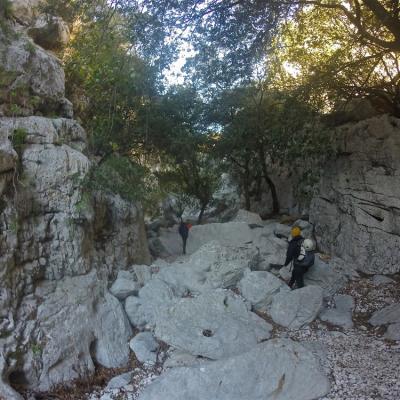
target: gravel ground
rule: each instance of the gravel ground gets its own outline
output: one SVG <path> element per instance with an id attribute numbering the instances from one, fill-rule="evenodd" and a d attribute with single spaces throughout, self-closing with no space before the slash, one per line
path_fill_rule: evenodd
<path id="1" fill-rule="evenodd" d="M 305 329 L 294 331 L 287 331 L 275 324 L 274 329 L 274 337 L 287 337 L 301 342 L 311 350 L 315 355 L 321 359 L 322 365 L 330 379 L 332 387 L 330 393 L 319 400 L 400 400 L 400 342 L 387 341 L 384 337 L 385 327 L 374 328 L 367 323 L 373 312 L 395 302 L 400 302 L 400 276 L 395 276 L 393 282 L 377 286 L 369 277 L 362 277 L 358 280 L 350 282 L 340 293 L 352 295 L 355 300 L 355 309 L 353 315 L 354 329 L 346 329 L 338 328 L 317 320 Z M 140 391 L 163 371 L 162 362 L 152 368 L 139 367 L 135 369 L 134 380 L 130 385 L 110 391 L 96 391 L 82 398 L 89 400 L 137 400 Z M 159 359 L 165 359 L 165 347 Z"/>
<path id="2" fill-rule="evenodd" d="M 388 341 L 383 337 L 386 327 L 372 327 L 367 323 L 372 313 L 390 304 L 400 301 L 400 288 L 399 277 L 395 276 L 392 283 L 376 286 L 371 278 L 365 277 L 349 283 L 340 293 L 352 295 L 355 300 L 355 309 L 353 313 L 354 329 L 346 330 L 334 327 L 316 320 L 308 329 L 291 332 L 278 331 L 277 336 L 285 336 L 306 343 L 310 343 L 317 355 L 322 355 L 323 365 L 331 379 L 332 388 L 329 394 L 320 400 L 400 400 L 400 342 Z"/>

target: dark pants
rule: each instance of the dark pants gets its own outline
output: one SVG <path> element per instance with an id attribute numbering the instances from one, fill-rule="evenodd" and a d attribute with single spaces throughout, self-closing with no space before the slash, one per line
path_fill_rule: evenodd
<path id="1" fill-rule="evenodd" d="M 306 271 L 303 267 L 298 267 L 294 266 L 292 273 L 292 276 L 289 282 L 289 287 L 293 288 L 294 283 L 296 282 L 297 286 L 297 288 L 301 288 L 304 287 L 304 281 L 303 276 Z"/>
<path id="2" fill-rule="evenodd" d="M 186 254 L 186 247 L 187 237 L 183 236 L 180 237 L 182 237 L 183 245 L 183 254 Z"/>

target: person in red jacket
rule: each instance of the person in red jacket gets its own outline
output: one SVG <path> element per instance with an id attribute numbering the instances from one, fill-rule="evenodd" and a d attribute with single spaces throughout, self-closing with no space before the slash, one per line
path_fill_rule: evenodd
<path id="1" fill-rule="evenodd" d="M 185 223 L 181 218 L 181 220 L 178 231 L 182 239 L 183 245 L 183 254 L 186 254 L 186 245 L 189 233 L 189 231 L 192 226 L 191 224 Z"/>

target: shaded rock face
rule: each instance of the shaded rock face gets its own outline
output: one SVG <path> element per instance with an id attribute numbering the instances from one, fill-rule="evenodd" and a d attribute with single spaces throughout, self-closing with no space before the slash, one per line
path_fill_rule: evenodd
<path id="1" fill-rule="evenodd" d="M 400 119 L 385 115 L 360 122 L 354 125 L 342 126 L 338 158 L 325 168 L 319 187 L 319 194 L 313 199 L 310 211 L 311 221 L 315 226 L 315 231 L 320 247 L 325 251 L 338 256 L 348 262 L 357 266 L 358 270 L 368 273 L 392 274 L 400 271 L 400 207 Z"/>
<path id="2" fill-rule="evenodd" d="M 94 371 L 94 361 L 108 367 L 117 367 L 127 362 L 131 335 L 130 324 L 118 300 L 108 292 L 109 279 L 116 277 L 118 270 L 127 268 L 133 264 L 147 264 L 150 260 L 141 207 L 125 201 L 117 195 L 86 190 L 85 179 L 92 164 L 86 153 L 86 134 L 82 127 L 72 119 L 72 109 L 64 94 L 64 73 L 58 60 L 33 43 L 26 35 L 26 28 L 21 25 L 18 29 L 18 35 L 12 33 L 7 36 L 0 32 L 0 73 L 1 77 L 0 126 L 0 380 L 0 398 L 15 399 L 20 397 L 8 384 L 45 390 L 56 384 L 87 375 Z M 46 119 L 47 112 L 56 115 Z M 23 6 L 30 2 L 15 2 Z M 11 109 L 13 116 L 7 117 Z"/>

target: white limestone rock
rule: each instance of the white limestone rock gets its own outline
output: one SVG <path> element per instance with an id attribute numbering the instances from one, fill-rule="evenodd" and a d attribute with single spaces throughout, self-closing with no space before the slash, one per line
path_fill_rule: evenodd
<path id="1" fill-rule="evenodd" d="M 248 351 L 258 343 L 270 337 L 272 326 L 256 315 L 250 312 L 243 300 L 229 291 L 219 289 L 207 292 L 195 298 L 183 298 L 170 305 L 166 311 L 158 316 L 155 332 L 156 337 L 168 344 L 193 355 L 197 355 L 213 359 L 219 359 Z"/>
<path id="2" fill-rule="evenodd" d="M 239 283 L 238 287 L 242 296 L 251 303 L 255 310 L 266 311 L 273 300 L 274 296 L 281 292 L 289 293 L 290 290 L 287 284 L 269 272 L 257 271 L 247 272 Z"/>
<path id="3" fill-rule="evenodd" d="M 371 325 L 376 326 L 391 324 L 396 324 L 400 323 L 400 303 L 394 303 L 380 310 L 375 312 L 370 319 L 369 322 Z"/>
<path id="4" fill-rule="evenodd" d="M 247 211 L 248 210 L 240 209 L 236 215 L 232 222 L 243 222 L 249 224 L 261 225 L 264 223 L 263 222 L 259 214 Z"/>
<path id="5" fill-rule="evenodd" d="M 317 286 L 307 286 L 300 289 L 294 290 L 288 293 L 280 293 L 274 296 L 272 304 L 269 310 L 270 315 L 275 322 L 280 325 L 292 329 L 297 329 L 312 322 L 318 315 L 323 305 L 323 289 Z"/>
<path id="6" fill-rule="evenodd" d="M 315 232 L 319 246 L 324 252 L 340 257 L 350 265 L 356 266 L 358 270 L 371 274 L 392 274 L 400 271 L 400 236 L 398 227 L 400 226 L 400 215 L 396 210 L 400 209 L 400 147 L 400 119 L 388 115 L 382 115 L 356 123 L 345 125 L 338 130 L 337 150 L 341 156 L 336 160 L 329 162 L 324 169 L 317 193 L 312 202 L 310 210 L 310 218 L 315 227 Z"/>
<path id="7" fill-rule="evenodd" d="M 130 296 L 137 295 L 140 288 L 140 286 L 134 279 L 133 275 L 127 271 L 119 271 L 117 278 L 114 282 L 110 288 L 110 292 L 121 301 L 125 299 Z"/>
<path id="8" fill-rule="evenodd" d="M 168 266 L 161 269 L 157 277 L 165 282 L 172 288 L 177 296 L 182 296 L 188 293 L 196 294 L 201 293 L 210 289 L 234 287 L 243 276 L 245 270 L 250 269 L 259 262 L 259 255 L 257 250 L 251 247 L 243 246 L 239 247 L 225 246 L 218 242 L 214 241 L 206 244 L 193 254 L 187 259 L 173 263 Z"/>
<path id="9" fill-rule="evenodd" d="M 134 337 L 130 342 L 130 349 L 134 352 L 136 357 L 139 362 L 150 365 L 154 365 L 157 360 L 157 352 L 159 348 L 159 344 L 158 343 L 151 332 L 141 332 Z"/>
<path id="10" fill-rule="evenodd" d="M 225 358 L 219 361 L 204 363 L 197 366 L 174 368 L 163 374 L 146 388 L 139 396 L 139 400 L 154 400 L 159 399 L 162 393 L 162 400 L 203 400 L 207 399 L 230 400 L 313 400 L 323 396 L 329 392 L 329 381 L 321 371 L 319 363 L 311 353 L 300 344 L 289 340 L 272 340 L 256 346 L 249 351 L 234 357 Z"/>
<path id="11" fill-rule="evenodd" d="M 354 310 L 355 304 L 353 297 L 349 295 L 336 295 L 334 298 L 335 307 L 331 308 L 326 308 L 322 310 L 319 316 L 320 319 L 333 325 L 338 326 L 349 329 L 354 326 L 352 319 L 352 311 Z"/>

